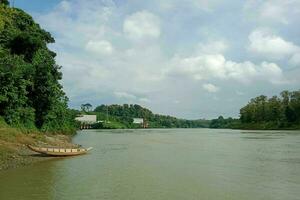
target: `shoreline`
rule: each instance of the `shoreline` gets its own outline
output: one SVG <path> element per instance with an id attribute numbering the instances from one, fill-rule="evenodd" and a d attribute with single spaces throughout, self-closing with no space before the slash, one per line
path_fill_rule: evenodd
<path id="1" fill-rule="evenodd" d="M 30 165 L 34 163 L 48 160 L 58 158 L 56 157 L 46 156 L 32 151 L 25 145 L 30 144 L 39 146 L 64 147 L 77 147 L 77 145 L 72 143 L 72 135 L 52 134 L 47 134 L 38 132 L 34 133 L 24 133 L 17 129 L 13 128 L 0 128 L 0 172 L 6 170 L 17 168 L 23 166 Z"/>
<path id="2" fill-rule="evenodd" d="M 33 164 L 39 162 L 54 159 L 58 157 L 46 156 L 32 151 L 25 145 L 30 144 L 39 146 L 58 147 L 78 147 L 78 145 L 72 143 L 72 139 L 73 135 L 53 134 L 48 134 L 39 132 L 25 133 L 18 129 L 9 127 L 0 127 L 0 172 L 3 171 L 16 168 Z M 246 131 L 295 131 L 300 129 L 254 129 L 220 128 L 203 128 L 206 129 L 226 129 Z M 108 130 L 106 129 L 95 129 L 98 130 Z M 118 130 L 124 130 L 123 128 Z M 133 130 L 132 128 L 127 130 Z M 188 128 L 182 128 L 185 129 L 190 129 Z M 154 129 L 159 129 L 158 127 Z"/>
<path id="3" fill-rule="evenodd" d="M 56 158 L 55 157 L 45 156 L 41 154 L 36 153 L 30 150 L 25 145 L 21 147 L 15 152 L 10 154 L 7 159 L 3 160 L 1 160 L 0 168 L 0 172 L 3 171 L 18 168 L 23 166 L 27 166 L 35 163 L 52 159 Z"/>

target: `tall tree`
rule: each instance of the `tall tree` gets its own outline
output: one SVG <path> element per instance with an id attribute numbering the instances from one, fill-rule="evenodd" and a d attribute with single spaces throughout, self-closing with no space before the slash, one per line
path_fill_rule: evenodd
<path id="1" fill-rule="evenodd" d="M 280 97 L 274 96 L 268 99 L 267 97 L 262 95 L 251 100 L 247 105 L 240 109 L 240 119 L 242 123 L 255 123 L 259 124 L 268 123 L 274 125 L 270 125 L 270 129 L 272 126 L 273 128 L 282 127 L 297 126 L 297 123 L 300 124 L 300 91 L 295 91 L 291 92 L 287 91 L 280 92 Z"/>
<path id="2" fill-rule="evenodd" d="M 47 44 L 55 42 L 50 33 L 40 28 L 30 15 L 19 9 L 0 5 L 0 113 L 10 125 L 24 125 L 28 127 L 36 127 L 41 129 L 54 131 L 72 128 L 72 122 L 67 106 L 67 98 L 59 82 L 62 78 L 61 67 L 57 65 L 54 58 L 56 54 L 47 48 Z M 7 1 L 0 0 L 1 4 L 7 4 Z"/>
<path id="3" fill-rule="evenodd" d="M 8 6 L 9 5 L 9 1 L 7 0 L 0 0 L 0 4 L 2 4 Z"/>
<path id="4" fill-rule="evenodd" d="M 81 110 L 84 112 L 88 112 L 92 111 L 92 105 L 89 103 L 84 103 L 86 104 L 81 104 Z"/>

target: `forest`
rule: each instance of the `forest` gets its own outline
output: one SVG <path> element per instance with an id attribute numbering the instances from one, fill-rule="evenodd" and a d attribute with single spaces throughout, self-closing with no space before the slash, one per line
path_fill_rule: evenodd
<path id="1" fill-rule="evenodd" d="M 247 105 L 246 105 L 240 109 L 240 115 L 237 119 L 229 117 L 228 119 L 221 116 L 216 119 L 208 120 L 203 119 L 195 120 L 178 119 L 176 117 L 154 114 L 148 109 L 144 108 L 139 105 L 130 105 L 126 104 L 122 105 L 101 105 L 95 108 L 92 113 L 97 114 L 98 119 L 104 120 L 110 120 L 112 124 L 106 128 L 113 128 L 113 127 L 122 128 L 134 128 L 137 126 L 133 124 L 133 118 L 144 118 L 149 125 L 149 128 L 203 128 L 207 127 L 212 128 L 250 129 L 259 129 L 263 130 L 280 129 L 300 129 L 300 91 L 282 91 L 279 97 L 275 96 L 268 98 L 267 96 L 261 95 L 250 100 Z M 97 128 L 104 128 L 106 127 L 101 126 Z M 90 106 L 87 106 L 87 111 Z"/>
<path id="2" fill-rule="evenodd" d="M 150 110 L 139 105 L 133 104 L 128 104 L 118 105 L 114 104 L 112 105 L 100 105 L 95 108 L 93 113 L 97 114 L 97 118 L 101 120 L 105 121 L 107 117 L 111 121 L 118 127 L 123 128 L 134 128 L 138 127 L 133 123 L 133 118 L 143 118 L 147 123 L 149 128 L 201 128 L 209 126 L 209 120 L 203 120 L 201 119 L 197 120 L 193 120 L 179 119 L 175 117 L 157 114 L 155 114 Z"/>
<path id="3" fill-rule="evenodd" d="M 56 53 L 48 49 L 47 45 L 56 42 L 50 33 L 44 30 L 34 21 L 32 17 L 20 9 L 9 7 L 9 1 L 1 0 L 0 3 L 0 95 L 0 118 L 4 119 L 6 123 L 12 126 L 26 129 L 39 130 L 47 132 L 73 133 L 75 129 L 74 113 L 68 109 L 67 104 L 68 100 L 59 81 L 62 79 L 61 66 L 57 65 L 55 61 Z"/>
<path id="4" fill-rule="evenodd" d="M 270 129 L 285 128 L 300 128 L 300 90 L 298 91 L 291 91 L 293 92 L 285 91 L 281 92 L 279 97 L 275 96 L 269 98 L 263 95 L 257 97 L 250 100 L 250 101 L 247 105 L 240 109 L 240 119 L 242 124 L 246 127 L 256 126 L 262 128 Z"/>
<path id="5" fill-rule="evenodd" d="M 247 105 L 246 105 L 240 109 L 240 115 L 239 119 L 233 119 L 231 118 L 225 119 L 221 116 L 217 119 L 212 120 L 210 126 L 212 128 L 229 128 L 252 129 L 300 129 L 300 90 L 296 91 L 282 91 L 279 96 L 275 96 L 268 98 L 267 96 L 261 95 L 257 97 L 250 100 Z"/>
<path id="6" fill-rule="evenodd" d="M 76 115 L 81 113 L 77 110 L 68 109 L 68 99 L 60 82 L 62 78 L 61 67 L 55 61 L 56 53 L 50 50 L 46 45 L 56 42 L 50 33 L 44 30 L 34 21 L 32 17 L 19 8 L 10 8 L 8 0 L 0 0 L 0 115 L 0 119 L 11 126 L 31 130 L 39 130 L 46 132 L 75 133 L 76 127 L 76 123 L 74 119 Z M 225 118 L 221 116 L 217 119 L 209 120 L 202 119 L 194 120 L 179 119 L 175 117 L 151 113 L 153 112 L 138 105 L 127 104 L 121 105 L 103 105 L 97 106 L 92 112 L 90 104 L 86 104 L 82 107 L 82 111 L 88 113 L 94 113 L 98 116 L 98 120 L 110 121 L 112 124 L 100 125 L 95 128 L 134 128 L 137 126 L 133 124 L 133 118 L 144 118 L 149 126 L 149 128 L 198 128 L 202 127 L 221 128 L 262 129 L 300 129 L 300 91 L 286 91 L 281 92 L 280 96 L 269 97 L 262 95 L 250 100 L 247 105 L 240 109 L 240 115 L 239 119 Z"/>

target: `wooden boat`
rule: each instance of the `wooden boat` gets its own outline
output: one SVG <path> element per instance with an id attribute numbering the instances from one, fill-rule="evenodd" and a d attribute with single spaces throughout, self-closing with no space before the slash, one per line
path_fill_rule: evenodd
<path id="1" fill-rule="evenodd" d="M 66 148 L 48 147 L 35 147 L 31 145 L 27 145 L 27 147 L 33 151 L 43 154 L 47 155 L 56 156 L 72 156 L 85 154 L 92 149 L 92 147 L 86 148 Z"/>

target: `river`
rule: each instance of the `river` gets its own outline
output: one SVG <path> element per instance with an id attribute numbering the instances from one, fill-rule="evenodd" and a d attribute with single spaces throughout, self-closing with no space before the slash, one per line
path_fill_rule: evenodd
<path id="1" fill-rule="evenodd" d="M 0 172 L 0 200 L 31 200 L 35 199 L 48 200 L 181 200 L 287 200 L 300 199 L 300 131 L 251 131 L 229 130 L 199 129 L 146 129 L 144 130 L 92 130 L 80 131 L 74 138 L 74 142 L 87 147 L 91 146 L 95 148 L 88 154 L 83 156 L 53 159 L 28 166 Z"/>

